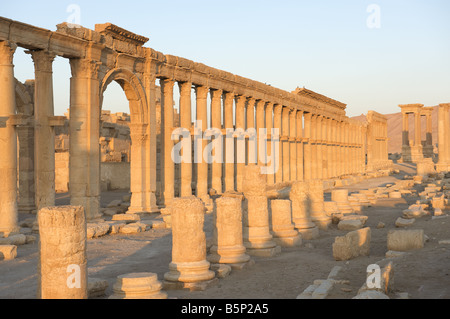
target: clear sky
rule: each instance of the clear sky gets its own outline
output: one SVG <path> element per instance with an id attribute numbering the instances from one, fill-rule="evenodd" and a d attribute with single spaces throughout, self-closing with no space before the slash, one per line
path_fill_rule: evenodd
<path id="1" fill-rule="evenodd" d="M 94 29 L 96 24 L 110 22 L 151 39 L 145 46 L 167 54 L 180 56 L 292 92 L 298 86 L 307 88 L 347 104 L 347 115 L 354 116 L 373 110 L 386 114 L 399 112 L 398 104 L 419 103 L 431 106 L 450 101 L 450 0 L 319 0 L 313 1 L 291 0 L 267 1 L 263 0 L 191 1 L 174 0 L 146 1 L 129 0 L 51 1 L 0 0 L 0 16 L 56 31 L 56 25 L 64 21 L 73 22 L 76 18 L 85 27 Z M 68 61 L 58 57 L 54 63 L 55 110 L 56 115 L 63 114 L 69 105 L 69 86 L 70 70 Z M 34 77 L 31 58 L 18 48 L 14 61 L 16 76 L 21 81 Z M 123 92 L 112 86 L 105 95 L 105 107 L 117 111 L 129 112 Z M 80 8 L 79 16 L 70 8 Z"/>

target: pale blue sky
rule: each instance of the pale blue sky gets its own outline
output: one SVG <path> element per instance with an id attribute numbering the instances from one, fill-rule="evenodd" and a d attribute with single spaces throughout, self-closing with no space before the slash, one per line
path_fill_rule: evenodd
<path id="1" fill-rule="evenodd" d="M 94 29 L 95 24 L 110 22 L 151 39 L 146 46 L 167 54 L 180 56 L 289 91 L 294 90 L 298 86 L 310 89 L 347 104 L 347 115 L 354 116 L 373 110 L 386 114 L 399 112 L 398 104 L 419 103 L 431 106 L 450 101 L 450 1 L 446 0 L 322 0 L 310 1 L 290 0 L 268 1 L 258 0 L 200 1 L 196 0 L 186 1 L 165 0 L 155 1 L 75 1 L 9 1 L 1 0 L 0 16 L 56 31 L 56 24 L 67 21 L 71 15 L 66 9 L 73 3 L 81 9 L 80 22 L 85 27 Z M 63 114 L 68 107 L 70 70 L 68 61 L 59 57 L 54 63 L 55 114 Z M 29 56 L 18 50 L 14 61 L 16 76 L 21 81 L 33 77 L 33 66 Z M 117 111 L 129 112 L 124 95 L 116 86 L 111 86 L 105 96 L 105 107 Z M 371 13 L 366 11 L 370 4 L 376 4 L 380 9 L 380 28 L 370 29 L 366 23 Z"/>

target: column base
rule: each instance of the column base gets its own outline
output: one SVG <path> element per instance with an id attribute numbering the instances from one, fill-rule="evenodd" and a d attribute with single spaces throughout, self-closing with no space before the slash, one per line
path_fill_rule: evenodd
<path id="1" fill-rule="evenodd" d="M 248 262 L 250 260 L 250 256 L 246 254 L 246 248 L 243 246 L 225 247 L 221 247 L 219 250 L 217 246 L 212 246 L 210 250 L 210 255 L 207 256 L 207 260 L 211 263 L 230 264 L 236 264 Z"/>
<path id="2" fill-rule="evenodd" d="M 165 280 L 171 282 L 194 283 L 212 280 L 215 278 L 215 273 L 209 270 L 211 264 L 205 260 L 204 261 L 196 262 L 174 263 L 169 263 L 169 269 L 170 271 L 165 274 L 164 277 Z"/>
<path id="3" fill-rule="evenodd" d="M 298 233 L 297 236 L 291 237 L 274 237 L 274 241 L 278 246 L 285 247 L 297 247 L 302 245 L 302 238 Z"/>
<path id="4" fill-rule="evenodd" d="M 213 278 L 213 279 L 205 281 L 199 282 L 193 282 L 189 283 L 181 282 L 175 282 L 164 280 L 162 281 L 163 289 L 167 291 L 170 290 L 187 290 L 192 292 L 193 291 L 203 291 L 218 284 L 219 283 L 219 279 L 217 278 Z"/>
<path id="5" fill-rule="evenodd" d="M 254 260 L 250 258 L 249 261 L 242 263 L 227 264 L 233 269 L 231 270 L 241 270 L 246 269 L 254 265 L 255 263 L 255 261 Z"/>
<path id="6" fill-rule="evenodd" d="M 303 239 L 307 240 L 311 240 L 319 238 L 319 229 L 316 227 L 312 227 L 314 228 L 298 229 L 297 229 L 298 231 L 301 235 Z"/>

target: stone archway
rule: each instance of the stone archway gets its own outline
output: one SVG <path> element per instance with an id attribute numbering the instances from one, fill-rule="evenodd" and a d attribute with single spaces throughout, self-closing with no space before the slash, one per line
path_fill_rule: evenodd
<path id="1" fill-rule="evenodd" d="M 103 95 L 108 85 L 114 81 L 120 85 L 126 95 L 129 105 L 131 121 L 129 125 L 130 129 L 131 143 L 130 178 L 131 204 L 127 213 L 134 213 L 151 212 L 151 208 L 147 205 L 150 201 L 147 189 L 150 181 L 149 179 L 148 164 L 152 159 L 148 158 L 149 137 L 148 108 L 146 94 L 143 86 L 137 75 L 126 69 L 122 68 L 118 68 L 109 71 L 104 77 L 100 86 L 100 109 L 102 108 L 103 100 Z"/>

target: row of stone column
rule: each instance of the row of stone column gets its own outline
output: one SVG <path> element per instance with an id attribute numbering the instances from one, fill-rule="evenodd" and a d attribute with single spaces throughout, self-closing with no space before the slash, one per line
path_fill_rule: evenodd
<path id="1" fill-rule="evenodd" d="M 213 89 L 188 82 L 178 82 L 180 93 L 179 107 L 180 119 L 180 126 L 194 134 L 193 121 L 201 121 L 201 127 L 197 128 L 204 134 L 210 122 L 210 128 L 217 129 L 225 135 L 228 129 L 235 131 L 240 129 L 248 133 L 250 129 L 256 129 L 256 140 L 252 142 L 247 135 L 244 150 L 236 139 L 235 145 L 223 143 L 222 156 L 223 163 L 214 161 L 211 165 L 211 179 L 208 178 L 208 164 L 202 156 L 208 142 L 203 138 L 197 163 L 182 161 L 180 165 L 181 174 L 180 181 L 180 197 L 194 194 L 203 199 L 207 198 L 210 187 L 220 194 L 226 191 L 242 191 L 244 165 L 251 163 L 275 168 L 266 175 L 267 184 L 316 179 L 329 179 L 343 175 L 365 172 L 364 126 L 353 123 L 339 121 L 319 115 L 289 108 L 282 105 L 235 94 L 222 90 Z M 173 105 L 174 87 L 177 81 L 161 78 L 162 112 L 162 171 L 162 189 L 165 204 L 169 203 L 175 196 L 175 164 L 171 156 L 176 142 L 171 139 L 174 128 L 174 112 Z M 260 152 L 259 133 L 265 127 L 267 134 L 264 138 L 266 143 L 265 149 Z M 272 129 L 278 129 L 279 137 L 271 136 Z M 192 106 L 192 87 L 195 91 L 195 102 Z M 234 158 L 234 163 L 226 160 L 230 158 Z M 210 94 L 210 103 L 208 106 L 208 94 Z M 192 114 L 196 114 L 196 118 L 192 119 Z M 193 171 L 193 164 L 198 166 Z M 208 112 L 211 116 L 208 122 Z"/>
<path id="2" fill-rule="evenodd" d="M 450 119 L 449 115 L 450 107 L 450 103 L 445 103 L 443 104 L 439 104 L 438 109 L 438 152 L 439 160 L 437 166 L 438 171 L 450 171 Z"/>

